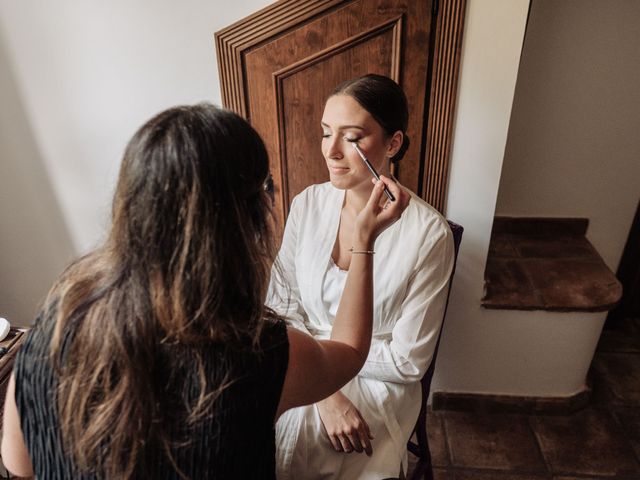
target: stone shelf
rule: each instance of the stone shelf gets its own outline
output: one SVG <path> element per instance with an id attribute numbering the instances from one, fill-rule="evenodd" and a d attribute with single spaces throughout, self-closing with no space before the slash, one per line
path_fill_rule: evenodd
<path id="1" fill-rule="evenodd" d="M 482 301 L 483 307 L 492 309 L 597 312 L 610 310 L 618 303 L 622 295 L 622 286 L 585 235 L 589 223 L 586 219 L 525 218 L 495 217 L 485 275 L 485 295 Z"/>

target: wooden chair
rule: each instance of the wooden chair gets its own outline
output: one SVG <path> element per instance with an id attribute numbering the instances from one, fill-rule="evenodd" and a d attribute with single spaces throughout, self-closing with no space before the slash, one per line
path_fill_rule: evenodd
<path id="1" fill-rule="evenodd" d="M 414 431 L 416 434 L 417 444 L 410 440 L 407 445 L 408 450 L 419 458 L 415 468 L 410 478 L 412 480 L 417 480 L 422 477 L 426 480 L 433 480 L 432 460 L 429 448 L 426 428 L 427 408 L 427 402 L 430 391 L 430 387 L 434 374 L 437 354 L 444 325 L 444 317 L 443 322 L 437 341 L 432 360 L 425 374 L 421 380 L 422 392 L 422 401 L 420 413 Z M 453 234 L 455 252 L 454 261 L 454 266 L 451 275 L 451 280 L 449 284 L 449 295 L 451 288 L 458 253 L 464 229 L 459 225 L 450 221 L 448 222 Z M 446 305 L 444 316 L 446 317 Z M 447 297 L 447 306 L 448 304 L 448 295 Z"/>

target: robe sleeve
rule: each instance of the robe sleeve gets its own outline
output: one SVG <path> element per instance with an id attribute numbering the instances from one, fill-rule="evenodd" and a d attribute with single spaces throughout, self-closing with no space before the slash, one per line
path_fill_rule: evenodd
<path id="1" fill-rule="evenodd" d="M 410 383 L 420 380 L 430 364 L 442 323 L 448 295 L 448 288 L 454 260 L 454 251 L 453 238 L 450 230 L 445 223 L 445 227 L 427 237 L 419 254 L 417 267 L 410 278 L 405 296 L 396 312 L 390 314 L 398 316 L 392 331 L 391 339 L 373 339 L 368 357 L 359 375 L 383 381 L 398 383 Z"/>
<path id="2" fill-rule="evenodd" d="M 297 246 L 299 226 L 299 217 L 303 206 L 300 203 L 300 197 L 296 196 L 293 201 L 285 227 L 282 243 L 277 257 L 272 268 L 270 282 L 267 294 L 266 304 L 278 313 L 286 318 L 287 324 L 306 333 L 310 333 L 305 325 L 306 315 L 301 304 L 300 294 L 296 277 L 296 270 L 295 261 Z"/>

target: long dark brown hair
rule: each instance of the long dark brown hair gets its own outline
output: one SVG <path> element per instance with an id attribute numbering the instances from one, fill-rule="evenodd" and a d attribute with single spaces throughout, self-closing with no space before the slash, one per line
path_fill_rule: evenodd
<path id="1" fill-rule="evenodd" d="M 267 152 L 260 137 L 239 115 L 205 104 L 172 108 L 157 115 L 140 128 L 126 148 L 113 203 L 112 228 L 104 245 L 72 264 L 53 287 L 44 308 L 56 319 L 50 353 L 58 374 L 58 409 L 64 445 L 80 470 L 98 472 L 111 478 L 129 478 L 136 475 L 145 459 L 145 445 L 160 444 L 172 462 L 170 441 L 163 426 L 162 378 L 155 360 L 162 345 L 179 344 L 187 358 L 173 357 L 168 367 L 193 361 L 198 371 L 199 396 L 196 402 L 184 406 L 184 421 L 195 422 L 210 409 L 225 384 L 208 385 L 199 351 L 216 342 L 256 345 L 264 320 L 275 315 L 263 305 L 274 255 L 271 202 L 263 186 L 269 177 Z"/>

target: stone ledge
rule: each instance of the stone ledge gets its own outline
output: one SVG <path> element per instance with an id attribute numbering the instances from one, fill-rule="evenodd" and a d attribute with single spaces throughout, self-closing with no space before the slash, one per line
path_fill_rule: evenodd
<path id="1" fill-rule="evenodd" d="M 613 273 L 606 265 L 594 247 L 584 236 L 588 223 L 587 219 L 551 219 L 496 217 L 492 234 L 485 273 L 485 295 L 481 303 L 485 308 L 496 309 L 557 311 L 562 312 L 579 311 L 594 312 L 611 310 L 619 301 L 622 295 L 622 286 Z"/>

